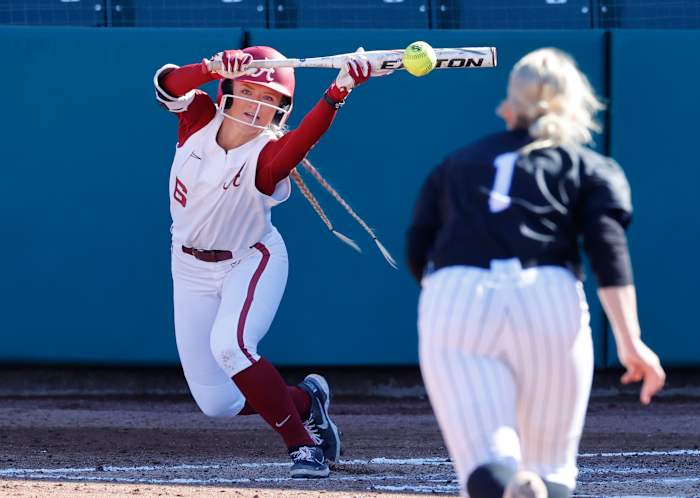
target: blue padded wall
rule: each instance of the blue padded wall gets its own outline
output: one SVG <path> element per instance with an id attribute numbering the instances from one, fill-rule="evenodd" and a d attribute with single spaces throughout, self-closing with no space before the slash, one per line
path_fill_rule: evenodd
<path id="1" fill-rule="evenodd" d="M 433 0 L 431 4 L 433 28 L 438 29 L 585 29 L 593 27 L 594 11 L 591 0 L 572 0 L 560 2 L 547 2 L 540 0 Z"/>
<path id="2" fill-rule="evenodd" d="M 509 69 L 526 52 L 545 45 L 556 45 L 573 53 L 600 93 L 603 88 L 604 37 L 603 32 L 473 32 L 337 30 L 250 30 L 250 44 L 273 44 L 289 57 L 318 56 L 352 51 L 361 43 L 368 50 L 404 47 L 416 39 L 424 39 L 435 47 L 496 45 L 499 50 L 499 67 L 495 69 L 435 71 L 419 79 L 404 73 L 373 79 L 352 93 L 327 134 L 308 156 L 365 219 L 402 264 L 400 272 L 388 267 L 370 240 L 320 189 L 315 189 L 339 228 L 361 244 L 365 253 L 358 255 L 331 236 L 298 191 L 287 204 L 273 210 L 273 218 L 287 242 L 291 264 L 288 289 L 272 329 L 262 348 L 280 363 L 298 363 L 300 358 L 312 363 L 365 364 L 417 363 L 416 309 L 418 290 L 403 263 L 405 229 L 409 223 L 417 191 L 428 173 L 450 151 L 486 133 L 504 128 L 494 109 L 504 96 Z M 295 109 L 290 122 L 294 127 L 321 95 L 336 73 L 326 69 L 298 69 Z M 603 339 L 602 318 L 589 280 L 588 294 L 592 301 L 594 331 L 598 347 Z M 603 350 L 597 347 L 598 364 L 602 364 Z"/>
<path id="3" fill-rule="evenodd" d="M 104 0 L 75 0 L 67 2 L 63 1 L 11 0 L 0 0 L 0 25 L 32 25 L 55 26 L 84 26 L 95 27 L 107 25 L 107 15 Z"/>
<path id="4" fill-rule="evenodd" d="M 7 67 L 14 68 L 12 77 L 0 79 L 0 88 L 6 97 L 5 116 L 0 125 L 5 150 L 0 205 L 4 268 L 0 291 L 5 316 L 0 361 L 38 361 L 110 363 L 173 363 L 176 359 L 172 321 L 168 194 L 167 183 L 175 142 L 176 119 L 156 104 L 152 82 L 154 71 L 167 62 L 184 64 L 198 61 L 224 47 L 242 44 L 242 30 L 173 30 L 166 29 L 120 30 L 16 27 L 0 29 L 0 53 Z"/>
<path id="5" fill-rule="evenodd" d="M 242 43 L 244 33 L 235 29 L 139 29 L 105 30 L 46 28 L 1 28 L 0 53 L 14 75 L 0 82 L 7 103 L 0 131 L 6 143 L 0 209 L 4 229 L 1 243 L 6 262 L 0 292 L 5 314 L 0 361 L 158 364 L 177 362 L 173 333 L 169 252 L 168 173 L 176 139 L 176 120 L 156 105 L 151 84 L 153 72 L 164 63 L 186 64 Z M 358 241 L 365 252 L 358 255 L 331 236 L 298 191 L 272 217 L 288 243 L 291 266 L 288 287 L 276 320 L 260 351 L 278 364 L 417 364 L 416 303 L 418 289 L 403 265 L 404 235 L 418 190 L 427 173 L 454 148 L 503 127 L 493 110 L 504 95 L 509 69 L 526 51 L 553 44 L 573 53 L 599 92 L 603 86 L 604 34 L 596 31 L 575 32 L 300 30 L 251 30 L 249 43 L 274 45 L 289 56 L 309 56 L 351 51 L 361 44 L 368 49 L 400 48 L 419 38 L 437 46 L 497 45 L 501 64 L 497 69 L 436 71 L 420 79 L 404 73 L 374 79 L 354 92 L 330 129 L 309 156 L 401 262 L 401 270 L 390 269 L 370 240 L 323 191 L 311 184 L 338 228 Z M 333 70 L 298 70 L 298 89 L 291 124 L 295 126 L 336 75 Z M 42 54 L 42 72 L 37 75 L 35 55 Z M 602 340 L 603 330 L 595 327 L 596 341 Z M 600 314 L 594 316 L 594 325 L 600 325 Z"/>
<path id="6" fill-rule="evenodd" d="M 641 28 L 654 29 L 664 28 L 679 29 L 696 29 L 700 27 L 700 0 L 664 1 L 616 0 L 597 0 L 599 4 L 600 18 L 600 27 L 607 28 L 632 28 L 637 29 Z"/>
<path id="7" fill-rule="evenodd" d="M 142 27 L 257 27 L 267 27 L 267 0 L 238 0 L 234 2 L 218 0 L 201 0 L 182 2 L 178 5 L 160 0 L 114 0 L 109 2 L 111 19 L 111 25 L 117 27 L 131 26 Z"/>
<path id="8" fill-rule="evenodd" d="M 379 28 L 406 29 L 413 28 L 420 29 L 429 27 L 429 2 L 425 0 L 402 0 L 398 1 L 384 0 L 335 0 L 331 2 L 300 0 L 270 0 L 270 28 Z"/>
<path id="9" fill-rule="evenodd" d="M 639 311 L 643 337 L 659 354 L 666 365 L 698 366 L 700 339 L 694 310 L 700 271 L 695 264 L 700 243 L 700 219 L 697 214 L 700 176 L 696 158 L 696 121 L 700 111 L 700 100 L 696 97 L 700 82 L 700 71 L 695 63 L 700 42 L 700 31 L 622 31 L 612 32 L 611 47 L 611 63 L 614 68 L 611 80 L 611 153 L 626 170 L 632 189 L 635 217 L 628 233 L 638 293 Z M 610 336 L 609 364 L 617 364 L 617 353 Z"/>

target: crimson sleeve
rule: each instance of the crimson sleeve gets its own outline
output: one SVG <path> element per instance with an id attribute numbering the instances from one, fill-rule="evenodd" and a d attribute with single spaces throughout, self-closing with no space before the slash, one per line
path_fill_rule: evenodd
<path id="1" fill-rule="evenodd" d="M 337 111 L 323 97 L 303 119 L 297 128 L 287 133 L 278 140 L 269 142 L 263 149 L 259 157 L 256 175 L 256 186 L 259 191 L 267 195 L 272 195 L 278 182 L 287 177 L 290 173 L 303 159 L 320 138 L 329 128 Z"/>
<path id="2" fill-rule="evenodd" d="M 206 73 L 202 71 L 201 64 L 191 64 L 170 70 L 162 76 L 159 82 L 162 88 L 169 94 L 176 97 L 182 96 L 191 90 L 199 87 L 217 78 L 217 76 L 211 73 Z"/>
<path id="3" fill-rule="evenodd" d="M 195 90 L 194 98 L 184 111 L 176 113 L 179 121 L 178 132 L 178 146 L 182 146 L 188 138 L 207 124 L 215 116 L 216 108 L 207 94 L 200 90 Z M 216 79 L 216 76 L 202 71 L 201 64 L 190 64 L 165 72 L 159 81 L 162 90 L 174 97 L 180 97 L 204 84 Z"/>

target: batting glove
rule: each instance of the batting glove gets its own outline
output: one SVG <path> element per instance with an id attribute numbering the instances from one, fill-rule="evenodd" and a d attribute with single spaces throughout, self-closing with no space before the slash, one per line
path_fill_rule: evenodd
<path id="1" fill-rule="evenodd" d="M 239 50 L 228 50 L 215 54 L 210 60 L 202 59 L 202 71 L 214 73 L 225 79 L 234 79 L 246 73 L 247 66 L 253 59 L 252 55 Z"/>
<path id="2" fill-rule="evenodd" d="M 340 107 L 351 90 L 368 80 L 371 74 L 371 66 L 367 58 L 363 53 L 364 49 L 360 46 L 355 53 L 347 57 L 339 73 L 327 91 L 325 97 L 328 103 L 336 107 L 336 109 Z"/>

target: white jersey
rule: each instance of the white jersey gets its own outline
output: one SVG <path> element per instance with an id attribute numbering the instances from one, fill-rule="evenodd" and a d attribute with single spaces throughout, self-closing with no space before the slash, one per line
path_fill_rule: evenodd
<path id="1" fill-rule="evenodd" d="M 275 230 L 271 222 L 271 207 L 284 201 L 290 196 L 291 188 L 289 177 L 278 183 L 272 195 L 268 196 L 260 192 L 255 185 L 257 161 L 262 148 L 272 139 L 272 135 L 265 131 L 250 141 L 227 152 L 216 142 L 216 136 L 224 117 L 218 112 L 208 124 L 188 138 L 182 146 L 177 148 L 171 170 L 169 184 L 173 247 L 182 245 L 202 250 L 228 250 L 234 253 L 245 252 L 266 235 Z"/>

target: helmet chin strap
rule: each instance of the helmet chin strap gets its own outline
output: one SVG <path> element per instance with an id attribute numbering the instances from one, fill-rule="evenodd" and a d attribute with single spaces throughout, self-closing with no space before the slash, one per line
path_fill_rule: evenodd
<path id="1" fill-rule="evenodd" d="M 277 112 L 282 112 L 282 118 L 279 123 L 285 123 L 288 113 L 286 109 L 263 102 L 245 97 L 232 95 L 228 94 L 224 94 L 221 99 L 218 110 L 224 117 L 236 122 L 258 129 L 263 130 L 268 129 L 271 123 L 264 126 L 256 124 L 255 123 L 263 106 L 274 109 Z M 230 98 L 233 102 L 234 99 L 239 99 L 244 101 L 253 103 L 257 105 L 254 116 L 248 121 L 230 115 L 226 113 L 226 98 Z"/>

